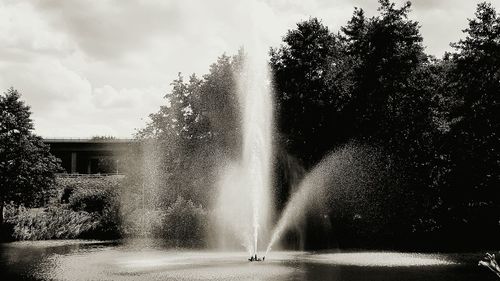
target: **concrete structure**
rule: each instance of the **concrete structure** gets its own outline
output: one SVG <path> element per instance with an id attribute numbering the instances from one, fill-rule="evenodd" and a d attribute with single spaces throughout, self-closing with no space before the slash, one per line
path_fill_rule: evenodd
<path id="1" fill-rule="evenodd" d="M 123 173 L 120 161 L 124 161 L 125 156 L 138 146 L 136 141 L 129 139 L 68 139 L 43 139 L 44 143 L 49 144 L 51 153 L 61 160 L 61 164 L 67 173 L 76 174 L 118 174 Z"/>

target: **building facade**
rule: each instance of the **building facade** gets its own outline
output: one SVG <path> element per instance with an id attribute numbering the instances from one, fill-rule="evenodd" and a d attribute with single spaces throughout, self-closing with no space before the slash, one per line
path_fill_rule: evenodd
<path id="1" fill-rule="evenodd" d="M 121 162 L 126 161 L 126 155 L 137 147 L 137 142 L 130 139 L 44 139 L 43 142 L 50 146 L 50 152 L 55 156 L 61 160 L 61 165 L 67 174 L 123 174 L 123 166 Z"/>

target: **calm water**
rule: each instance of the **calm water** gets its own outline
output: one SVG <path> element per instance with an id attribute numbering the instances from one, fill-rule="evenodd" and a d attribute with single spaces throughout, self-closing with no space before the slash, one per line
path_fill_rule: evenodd
<path id="1" fill-rule="evenodd" d="M 0 275 L 2 280 L 342 280 L 346 281 L 355 280 L 451 280 L 455 281 L 466 280 L 497 280 L 493 274 L 477 266 L 477 262 L 483 254 L 412 254 L 388 252 L 324 253 L 292 252 L 278 252 L 270 253 L 265 262 L 248 262 L 245 253 L 208 252 L 198 252 L 167 250 L 156 247 L 123 245 L 118 243 L 91 241 L 41 241 L 39 242 L 20 242 L 0 244 Z"/>

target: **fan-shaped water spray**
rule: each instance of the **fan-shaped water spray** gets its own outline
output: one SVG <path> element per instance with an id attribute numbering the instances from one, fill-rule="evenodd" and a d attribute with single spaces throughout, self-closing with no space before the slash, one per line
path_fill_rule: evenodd
<path id="1" fill-rule="evenodd" d="M 287 229 L 295 223 L 302 221 L 307 213 L 315 209 L 319 213 L 325 211 L 326 205 L 333 196 L 337 196 L 349 189 L 354 190 L 354 186 L 359 186 L 363 182 L 369 181 L 368 176 L 371 173 L 367 172 L 374 169 L 374 165 L 369 163 L 362 163 L 359 158 L 372 158 L 372 149 L 367 147 L 359 146 L 353 144 L 349 144 L 329 154 L 312 169 L 305 177 L 298 186 L 297 190 L 291 197 L 287 203 L 274 229 L 269 243 L 266 250 L 266 255 Z"/>
<path id="2" fill-rule="evenodd" d="M 290 198 L 284 210 L 274 229 L 269 243 L 266 250 L 266 256 L 272 247 L 279 239 L 284 231 L 294 222 L 301 220 L 304 215 L 306 210 L 316 203 L 316 204 L 320 204 L 320 200 L 324 199 L 325 186 L 324 181 L 328 172 L 332 169 L 332 166 L 336 164 L 337 158 L 335 157 L 327 157 L 322 161 L 304 178 L 296 192 Z"/>

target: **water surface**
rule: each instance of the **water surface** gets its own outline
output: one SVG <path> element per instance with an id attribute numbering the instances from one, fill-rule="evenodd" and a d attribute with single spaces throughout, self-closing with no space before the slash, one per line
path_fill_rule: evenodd
<path id="1" fill-rule="evenodd" d="M 238 252 L 188 251 L 167 249 L 140 243 L 126 244 L 110 242 L 72 240 L 70 241 L 43 241 L 6 243 L 0 245 L 0 272 L 3 280 L 335 280 L 349 281 L 354 280 L 452 280 L 456 281 L 467 280 L 496 280 L 495 276 L 483 268 L 477 267 L 477 261 L 482 257 L 482 253 L 456 254 L 433 254 L 382 252 L 324 252 L 320 253 L 302 252 L 271 252 L 264 262 L 248 262 L 246 253 Z"/>

